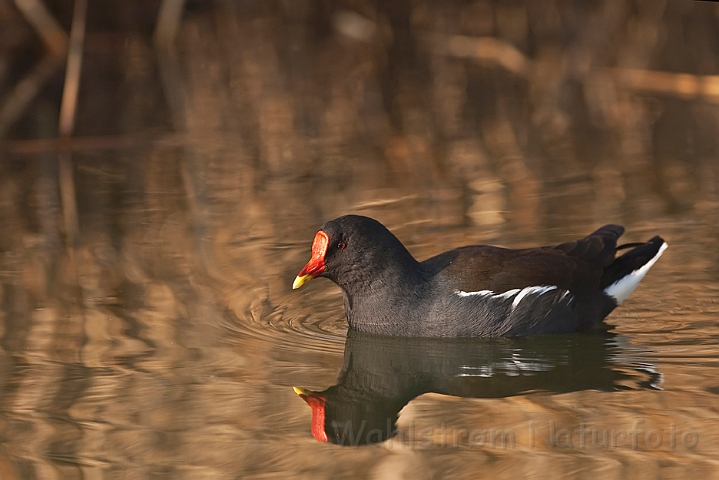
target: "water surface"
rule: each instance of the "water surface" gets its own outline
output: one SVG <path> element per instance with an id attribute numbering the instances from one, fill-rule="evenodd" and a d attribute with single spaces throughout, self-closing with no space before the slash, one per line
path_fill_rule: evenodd
<path id="1" fill-rule="evenodd" d="M 0 478 L 476 478 L 477 473 L 525 478 L 583 477 L 598 472 L 608 478 L 711 478 L 717 474 L 716 452 L 719 447 L 718 306 L 717 203 L 709 201 L 678 213 L 662 213 L 662 203 L 613 213 L 594 201 L 597 186 L 586 178 L 556 188 L 551 196 L 532 196 L 516 200 L 534 209 L 529 223 L 508 211 L 498 211 L 484 224 L 462 210 L 479 196 L 457 203 L 464 193 L 447 186 L 424 191 L 381 176 L 351 177 L 341 192 L 321 188 L 327 178 L 273 174 L 251 189 L 246 182 L 258 172 L 247 162 L 209 157 L 202 165 L 202 195 L 187 196 L 184 159 L 173 146 L 133 152 L 133 156 L 78 156 L 80 243 L 72 255 L 42 212 L 59 205 L 42 205 L 42 172 L 36 159 L 25 157 L 3 177 L 0 210 L 4 225 L 0 261 Z M 308 258 L 312 236 L 324 220 L 349 212 L 374 216 L 391 228 L 419 259 L 462 244 L 492 243 L 515 247 L 562 242 L 584 234 L 609 221 L 627 226 L 626 241 L 640 241 L 660 233 L 671 246 L 628 300 L 593 334 L 508 340 L 456 341 L 390 339 L 348 334 L 338 287 L 321 278 L 294 292 L 291 281 Z M 337 427 L 354 438 L 349 442 L 318 442 L 311 433 L 312 411 L 291 387 L 335 391 Z M 382 168 L 368 159 L 365 168 Z M 348 418 L 357 430 L 345 430 Z M 566 193 L 572 201 L 555 201 Z"/>
<path id="2" fill-rule="evenodd" d="M 159 2 L 90 2 L 73 139 L 55 140 L 63 81 L 62 72 L 49 76 L 16 119 L 6 115 L 16 93 L 32 95 L 47 48 L 13 2 L 0 2 L 0 164 L 0 479 L 443 479 L 508 478 L 719 479 L 719 112 L 717 90 L 719 28 L 715 1 L 337 2 L 291 0 L 280 2 L 186 2 L 176 38 L 161 50 L 153 39 Z M 579 238 L 607 223 L 624 224 L 626 243 L 662 235 L 670 246 L 632 295 L 592 334 L 507 340 L 415 340 L 348 334 L 339 288 L 320 278 L 293 292 L 292 280 L 309 258 L 314 232 L 326 221 L 349 212 L 373 216 L 389 227 L 420 260 L 465 244 L 485 243 L 513 247 L 554 244 Z M 72 159 L 78 218 L 77 239 L 60 201 L 58 152 L 62 147 Z M 292 387 L 326 393 L 325 421 L 332 427 L 325 443 L 313 436 L 313 412 Z M 45 2 L 63 27 L 70 26 L 71 2 Z"/>

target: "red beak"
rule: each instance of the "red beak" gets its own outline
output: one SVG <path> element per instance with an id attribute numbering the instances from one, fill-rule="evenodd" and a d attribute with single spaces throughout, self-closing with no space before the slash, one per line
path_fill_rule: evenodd
<path id="1" fill-rule="evenodd" d="M 329 235 L 322 231 L 318 231 L 315 237 L 312 246 L 312 255 L 310 260 L 298 274 L 293 284 L 293 289 L 296 289 L 300 287 L 308 281 L 315 278 L 323 272 L 325 268 L 325 257 L 329 243 Z"/>
<path id="2" fill-rule="evenodd" d="M 325 407 L 326 399 L 317 393 L 307 389 L 297 387 L 293 387 L 293 389 L 312 409 L 312 413 L 311 432 L 315 439 L 321 442 L 327 442 L 328 440 L 325 430 Z"/>

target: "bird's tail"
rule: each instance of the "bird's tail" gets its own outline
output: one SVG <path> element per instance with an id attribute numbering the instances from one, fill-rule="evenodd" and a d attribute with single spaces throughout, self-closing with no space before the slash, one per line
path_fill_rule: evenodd
<path id="1" fill-rule="evenodd" d="M 636 287 L 649 270 L 660 257 L 668 245 L 660 236 L 654 236 L 649 242 L 616 247 L 617 249 L 633 247 L 630 251 L 615 259 L 604 271 L 601 281 L 601 286 L 605 294 L 612 298 L 618 305 L 622 303 Z"/>

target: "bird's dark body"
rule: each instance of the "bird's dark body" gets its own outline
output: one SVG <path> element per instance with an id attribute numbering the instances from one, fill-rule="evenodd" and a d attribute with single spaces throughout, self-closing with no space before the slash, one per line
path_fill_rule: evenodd
<path id="1" fill-rule="evenodd" d="M 623 256 L 616 257 L 617 241 L 625 229 L 617 225 L 606 225 L 583 239 L 554 246 L 515 250 L 491 246 L 467 246 L 445 252 L 421 262 L 416 261 L 397 238 L 380 223 L 367 217 L 348 215 L 326 223 L 320 229 L 329 235 L 330 243 L 324 259 L 325 267 L 321 275 L 331 279 L 342 288 L 347 319 L 351 328 L 374 334 L 426 337 L 511 336 L 569 332 L 589 329 L 608 315 L 619 303 L 605 289 L 658 257 L 665 245 L 660 236 L 638 245 Z"/>

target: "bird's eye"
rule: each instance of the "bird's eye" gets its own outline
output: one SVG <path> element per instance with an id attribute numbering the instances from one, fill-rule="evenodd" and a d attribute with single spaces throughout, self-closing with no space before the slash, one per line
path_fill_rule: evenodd
<path id="1" fill-rule="evenodd" d="M 337 249 L 341 250 L 345 249 L 346 245 L 346 243 L 342 241 L 339 241 L 337 245 Z"/>

